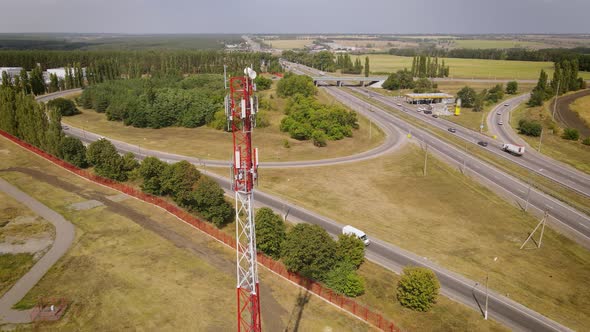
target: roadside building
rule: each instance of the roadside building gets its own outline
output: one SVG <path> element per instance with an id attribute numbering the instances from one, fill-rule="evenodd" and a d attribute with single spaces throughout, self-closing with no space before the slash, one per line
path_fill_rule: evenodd
<path id="1" fill-rule="evenodd" d="M 0 78 L 4 75 L 4 72 L 6 72 L 11 79 L 12 80 L 14 81 L 14 77 L 18 76 L 23 68 L 21 67 L 0 67 Z M 0 84 L 2 83 L 0 79 Z"/>

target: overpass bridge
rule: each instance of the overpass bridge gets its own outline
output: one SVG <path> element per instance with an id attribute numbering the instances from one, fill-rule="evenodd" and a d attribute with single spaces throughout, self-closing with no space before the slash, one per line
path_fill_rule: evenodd
<path id="1" fill-rule="evenodd" d="M 363 86 L 370 85 L 377 82 L 386 80 L 387 78 L 386 76 L 380 77 L 372 77 L 350 76 L 344 76 L 340 77 L 334 76 L 312 76 L 313 81 L 316 86 L 323 85 L 330 85 L 330 83 L 335 83 L 336 86 L 341 86 L 345 83 L 357 83 Z"/>

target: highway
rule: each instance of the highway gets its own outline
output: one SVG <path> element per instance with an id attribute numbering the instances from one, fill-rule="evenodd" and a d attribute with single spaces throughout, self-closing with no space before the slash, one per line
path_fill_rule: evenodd
<path id="1" fill-rule="evenodd" d="M 478 311 L 482 311 L 485 294 L 484 288 L 476 282 L 465 278 L 443 268 L 422 257 L 410 253 L 394 245 L 379 240 L 375 234 L 368 234 L 373 243 L 367 248 L 367 258 L 387 268 L 399 273 L 402 267 L 408 265 L 425 266 L 435 271 L 441 284 L 441 293 Z M 501 322 L 512 329 L 522 331 L 567 331 L 567 328 L 509 299 L 490 290 L 489 297 L 489 317 Z M 256 190 L 255 197 L 257 204 L 268 206 L 280 213 L 288 209 L 290 218 L 320 225 L 333 235 L 340 234 L 343 225 L 276 197 Z M 140 155 L 137 146 L 117 141 L 111 141 L 121 153 L 132 152 L 142 159 L 147 155 L 155 156 L 168 162 L 187 160 L 201 166 L 203 160 L 163 152 L 147 150 L 142 148 Z M 441 156 L 450 155 L 449 163 L 462 164 L 464 159 L 461 151 L 440 141 L 433 137 L 416 129 L 411 132 L 420 139 L 429 143 L 433 151 Z M 400 120 L 392 117 L 389 113 L 373 108 L 372 119 L 385 130 L 397 128 L 405 133 L 411 128 Z M 338 89 L 327 89 L 347 105 L 352 105 L 354 109 L 362 108 L 366 110 L 370 109 L 367 103 Z M 95 140 L 101 136 L 71 127 L 65 132 L 69 135 L 79 137 L 87 142 Z M 207 173 L 220 183 L 227 191 L 230 187 L 229 180 L 214 174 Z M 466 164 L 467 170 L 482 168 L 486 165 L 473 159 Z M 492 169 L 492 178 L 503 175 Z M 514 182 L 512 186 L 518 184 L 517 180 L 508 178 L 503 181 Z M 221 161 L 221 165 L 227 164 Z M 53 98 L 60 96 L 56 94 Z"/>

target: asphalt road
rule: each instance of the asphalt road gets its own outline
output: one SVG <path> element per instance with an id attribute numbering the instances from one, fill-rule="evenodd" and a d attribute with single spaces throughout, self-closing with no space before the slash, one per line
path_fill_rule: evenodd
<path id="1" fill-rule="evenodd" d="M 488 136 L 460 126 L 450 121 L 416 112 L 413 108 L 406 106 L 400 101 L 395 101 L 392 97 L 388 97 L 375 93 L 371 93 L 365 89 L 351 88 L 384 104 L 406 112 L 410 115 L 434 127 L 445 130 L 451 127 L 456 128 L 456 136 L 471 144 L 484 149 L 529 170 L 590 198 L 590 175 L 577 170 L 572 167 L 542 155 L 529 147 L 523 156 L 515 156 L 501 150 L 502 143 L 510 143 L 519 142 L 509 134 L 510 128 L 508 116 L 510 111 L 514 109 L 525 100 L 528 99 L 528 94 L 512 98 L 495 107 L 488 115 L 487 123 L 491 133 L 498 136 L 498 140 L 495 141 Z M 485 141 L 490 143 L 486 148 L 478 145 L 478 141 Z M 499 125 L 497 112 L 501 114 L 503 125 Z M 521 139 L 519 144 L 525 143 Z"/>
<path id="2" fill-rule="evenodd" d="M 422 257 L 417 256 L 391 244 L 379 240 L 376 234 L 368 234 L 373 243 L 367 248 L 367 258 L 383 266 L 396 272 L 401 271 L 401 267 L 408 265 L 426 266 L 435 271 L 441 284 L 441 290 L 443 294 L 476 310 L 482 311 L 485 291 L 477 282 L 464 278 L 433 263 Z M 350 105 L 355 109 L 369 110 L 371 119 L 386 131 L 398 129 L 405 133 L 410 129 L 415 137 L 430 144 L 432 151 L 443 157 L 449 155 L 448 161 L 454 164 L 462 165 L 465 158 L 471 158 L 455 148 L 417 129 L 413 129 L 402 121 L 379 109 L 370 106 L 365 102 L 339 89 L 327 89 L 332 94 L 345 104 Z M 514 330 L 531 331 L 563 331 L 567 328 L 509 299 L 490 290 L 489 297 L 489 317 L 503 323 Z M 333 235 L 340 234 L 343 225 L 283 200 L 259 191 L 255 191 L 255 200 L 258 205 L 268 206 L 280 213 L 288 212 L 289 218 L 320 225 Z M 154 156 L 169 162 L 174 162 L 180 160 L 186 160 L 201 165 L 203 160 L 156 151 L 142 149 L 140 154 L 138 147 L 122 142 L 111 140 L 120 152 L 131 152 L 142 158 L 147 155 Z M 95 140 L 101 136 L 71 128 L 66 131 L 69 135 L 81 137 L 86 140 Z M 471 159 L 466 165 L 466 171 L 488 167 L 482 163 Z M 229 180 L 214 174 L 208 173 L 214 178 L 228 191 L 230 187 Z M 508 187 L 521 184 L 516 180 L 508 177 L 499 182 L 507 182 Z M 491 178 L 503 176 L 498 170 L 490 169 L 485 174 L 491 173 Z M 536 194 L 532 193 L 530 198 L 535 198 Z M 226 165 L 224 161 L 219 166 Z M 287 166 L 283 163 L 281 167 Z"/>
<path id="3" fill-rule="evenodd" d="M 23 276 L 0 298 L 0 322 L 15 323 L 29 323 L 31 320 L 31 310 L 13 310 L 12 307 L 22 299 L 37 283 L 45 274 L 67 251 L 73 242 L 75 235 L 75 227 L 61 215 L 57 213 L 9 183 L 0 178 L 0 191 L 4 192 L 23 204 L 40 216 L 54 225 L 56 233 L 54 243 L 47 253 Z"/>

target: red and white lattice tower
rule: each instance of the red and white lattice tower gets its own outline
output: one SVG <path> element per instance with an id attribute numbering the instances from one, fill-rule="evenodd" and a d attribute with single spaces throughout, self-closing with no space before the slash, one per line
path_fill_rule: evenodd
<path id="1" fill-rule="evenodd" d="M 236 209 L 237 295 L 238 323 L 238 331 L 261 331 L 259 284 L 257 268 L 255 229 L 253 210 L 253 187 L 257 179 L 258 153 L 257 149 L 252 149 L 251 135 L 256 123 L 257 99 L 253 94 L 255 87 L 252 80 L 256 77 L 256 72 L 247 67 L 244 71 L 245 76 L 231 78 L 229 82 L 230 94 L 226 99 L 226 114 L 228 122 L 228 129 L 233 132 L 233 143 L 232 186 L 235 193 Z"/>

